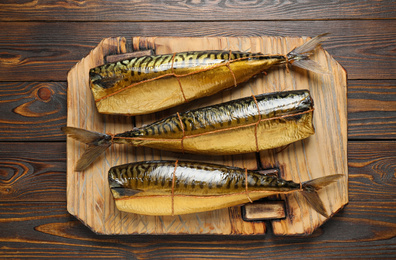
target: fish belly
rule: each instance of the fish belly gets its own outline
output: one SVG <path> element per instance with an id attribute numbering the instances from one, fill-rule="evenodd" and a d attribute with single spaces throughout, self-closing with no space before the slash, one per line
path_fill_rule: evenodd
<path id="1" fill-rule="evenodd" d="M 95 96 L 97 109 L 99 113 L 110 114 L 137 115 L 155 112 L 175 106 L 197 98 L 212 95 L 222 90 L 229 88 L 247 80 L 267 67 L 263 65 L 263 62 L 259 63 L 252 63 L 248 65 L 239 62 L 235 62 L 227 66 L 224 65 L 200 72 L 174 76 L 169 76 L 153 80 L 145 81 L 123 89 L 115 94 L 110 93 L 106 96 Z"/>
<path id="2" fill-rule="evenodd" d="M 155 196 L 144 196 L 143 194 L 139 196 L 133 196 L 126 198 L 115 200 L 117 208 L 121 211 L 145 215 L 153 215 L 157 216 L 170 215 L 178 215 L 202 212 L 235 206 L 249 202 L 249 198 L 253 201 L 258 199 L 276 194 L 273 192 L 258 192 L 252 191 L 247 194 L 242 193 L 218 196 L 184 196 L 176 195 L 172 197 L 171 195 Z"/>
<path id="3" fill-rule="evenodd" d="M 298 120 L 289 119 L 285 120 L 271 120 L 261 121 L 257 126 L 254 124 L 252 125 L 217 131 L 207 132 L 208 133 L 192 136 L 187 136 L 182 139 L 165 139 L 157 138 L 134 140 L 131 144 L 165 150 L 201 154 L 225 155 L 254 152 L 258 150 L 265 150 L 283 146 L 308 137 L 315 132 L 312 121 L 313 115 L 312 111 L 302 115 Z"/>

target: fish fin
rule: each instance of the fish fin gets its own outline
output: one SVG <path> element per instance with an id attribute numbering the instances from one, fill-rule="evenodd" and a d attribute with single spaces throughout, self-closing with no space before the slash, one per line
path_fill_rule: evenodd
<path id="1" fill-rule="evenodd" d="M 279 177 L 279 170 L 274 168 L 274 169 L 258 170 L 257 172 L 262 175 L 275 177 Z"/>
<path id="2" fill-rule="evenodd" d="M 308 187 L 308 186 L 312 187 L 316 190 L 319 190 L 324 187 L 336 181 L 340 178 L 344 176 L 343 174 L 333 174 L 335 175 L 330 175 L 317 178 L 303 183 L 303 188 L 304 186 L 304 185 Z"/>
<path id="3" fill-rule="evenodd" d="M 64 133 L 77 140 L 84 143 L 88 144 L 88 147 L 83 154 L 76 164 L 75 171 L 82 171 L 86 169 L 96 159 L 109 147 L 110 147 L 112 143 L 112 139 L 110 135 L 104 134 L 99 133 L 78 128 L 72 127 L 62 127 L 61 129 Z"/>
<path id="4" fill-rule="evenodd" d="M 328 33 L 324 33 L 315 37 L 298 47 L 293 50 L 294 53 L 302 55 L 302 54 L 311 55 L 316 48 L 320 46 L 321 42 L 322 42 L 328 39 L 330 37 L 326 37 L 330 34 Z"/>
<path id="5" fill-rule="evenodd" d="M 90 165 L 103 153 L 104 153 L 111 144 L 110 144 L 106 146 L 102 145 L 101 146 L 95 145 L 89 145 L 88 147 L 78 161 L 75 167 L 75 171 L 80 172 L 86 169 Z"/>
<path id="6" fill-rule="evenodd" d="M 323 41 L 329 38 L 325 36 L 329 35 L 327 33 L 316 36 L 300 46 L 294 49 L 287 54 L 288 62 L 292 64 L 297 67 L 298 67 L 317 73 L 324 74 L 328 74 L 329 72 L 323 68 L 318 63 L 308 58 L 314 53 L 315 49 L 319 47 Z"/>
<path id="7" fill-rule="evenodd" d="M 309 204 L 310 204 L 313 209 L 322 215 L 326 218 L 329 218 L 329 216 L 317 192 L 315 191 L 311 192 L 303 191 L 301 193 Z"/>
<path id="8" fill-rule="evenodd" d="M 293 66 L 294 66 L 319 74 L 325 74 L 323 75 L 329 74 L 329 71 L 325 69 L 316 62 L 312 60 L 308 60 L 308 59 L 306 60 L 295 60 L 297 61 L 293 62 Z"/>
<path id="9" fill-rule="evenodd" d="M 341 174 L 334 174 L 336 175 L 331 175 L 322 177 L 302 183 L 302 187 L 303 191 L 301 192 L 304 197 L 311 206 L 315 210 L 322 215 L 327 218 L 329 217 L 323 204 L 317 192 L 317 191 L 326 186 L 336 181 L 343 176 L 345 175 Z"/>
<path id="10" fill-rule="evenodd" d="M 106 135 L 99 133 L 79 128 L 73 127 L 62 127 L 61 129 L 64 133 L 77 140 L 81 142 L 89 144 L 94 142 L 102 137 L 105 137 Z"/>

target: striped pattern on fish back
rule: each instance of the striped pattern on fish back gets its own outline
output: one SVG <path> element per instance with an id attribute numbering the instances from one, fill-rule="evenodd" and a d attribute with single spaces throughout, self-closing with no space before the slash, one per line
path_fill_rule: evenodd
<path id="1" fill-rule="evenodd" d="M 194 135 L 210 131 L 241 126 L 257 122 L 261 114 L 261 119 L 281 117 L 287 115 L 291 115 L 290 118 L 286 118 L 281 120 L 298 120 L 300 116 L 291 116 L 294 114 L 312 109 L 313 103 L 308 90 L 296 90 L 294 91 L 288 91 L 265 94 L 255 96 L 256 102 L 252 97 L 248 97 L 220 104 L 188 111 L 179 115 L 174 115 L 140 128 L 116 135 L 116 137 L 139 137 L 162 138 L 182 138 L 184 136 Z"/>
<path id="2" fill-rule="evenodd" d="M 224 51 L 214 50 L 212 51 L 202 51 L 180 52 L 181 53 L 138 57 L 99 66 L 90 70 L 90 77 L 93 83 L 101 86 L 104 88 L 109 88 L 113 86 L 114 82 L 122 79 L 128 84 L 157 77 L 163 75 L 172 73 L 181 74 L 187 74 L 202 69 L 208 68 L 212 66 L 234 60 L 247 60 L 266 59 L 277 58 L 282 60 L 285 56 L 275 55 L 271 56 L 258 53 L 252 53 L 235 51 L 231 53 L 231 57 L 229 51 Z M 112 84 L 106 84 L 108 80 Z M 173 65 L 173 72 L 172 69 L 172 63 Z"/>
<path id="3" fill-rule="evenodd" d="M 151 162 L 140 162 L 117 166 L 111 168 L 108 175 L 110 188 L 122 188 L 143 191 L 153 191 L 160 193 L 169 194 L 173 188 L 174 194 L 180 194 L 201 196 L 210 195 L 219 195 L 242 192 L 246 191 L 245 175 L 245 170 L 240 168 L 223 166 L 214 164 L 199 163 L 193 162 L 178 162 L 175 170 L 176 161 L 153 161 Z M 268 176 L 262 175 L 254 171 L 247 171 L 248 183 L 248 191 L 258 190 L 277 191 L 287 191 L 299 188 L 299 184 L 272 176 Z M 173 183 L 173 174 L 175 174 L 175 179 Z M 118 191 L 122 193 L 122 189 L 118 189 Z"/>

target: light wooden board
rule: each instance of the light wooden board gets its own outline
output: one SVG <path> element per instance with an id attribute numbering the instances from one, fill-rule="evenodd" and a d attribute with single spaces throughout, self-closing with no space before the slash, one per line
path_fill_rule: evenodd
<path id="1" fill-rule="evenodd" d="M 98 115 L 88 83 L 88 72 L 90 68 L 103 64 L 106 56 L 126 52 L 126 40 L 122 38 L 107 38 L 102 41 L 90 54 L 75 65 L 68 74 L 68 126 L 72 126 L 100 132 L 117 133 L 129 130 L 133 127 L 149 123 L 176 112 L 226 101 L 255 94 L 292 89 L 310 89 L 315 103 L 314 121 L 316 134 L 303 141 L 296 142 L 283 151 L 272 150 L 260 152 L 261 163 L 267 167 L 279 167 L 283 177 L 299 182 L 326 175 L 337 173 L 345 174 L 345 178 L 319 192 L 328 212 L 336 212 L 348 202 L 347 179 L 347 137 L 346 72 L 327 52 L 320 48 L 312 58 L 330 71 L 330 75 L 317 75 L 301 70 L 293 69 L 289 72 L 283 67 L 272 69 L 267 76 L 261 75 L 235 88 L 178 107 L 152 114 L 133 117 Z M 73 171 L 76 162 L 85 149 L 85 145 L 68 138 L 67 143 L 67 199 L 68 211 L 97 233 L 104 234 L 263 234 L 267 230 L 264 222 L 246 222 L 242 220 L 240 206 L 202 213 L 167 217 L 144 216 L 118 211 L 111 196 L 107 180 L 107 171 L 111 166 L 131 162 L 158 159 L 180 159 L 202 161 L 255 169 L 257 168 L 256 154 L 247 154 L 231 156 L 201 156 L 160 151 L 142 147 L 136 148 L 128 146 L 113 146 L 88 169 L 80 174 Z M 234 50 L 279 54 L 284 54 L 309 39 L 302 38 L 266 37 L 214 37 L 192 38 L 156 37 L 133 37 L 132 42 L 133 50 L 154 49 L 157 54 L 171 53 L 180 51 L 213 49 Z M 307 206 L 300 194 L 285 195 L 287 217 L 283 220 L 272 221 L 273 229 L 276 234 L 286 235 L 307 234 L 311 233 L 326 220 Z"/>

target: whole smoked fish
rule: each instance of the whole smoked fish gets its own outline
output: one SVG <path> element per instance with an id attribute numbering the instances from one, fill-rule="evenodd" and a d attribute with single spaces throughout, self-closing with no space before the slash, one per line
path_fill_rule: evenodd
<path id="1" fill-rule="evenodd" d="M 213 164 L 182 161 L 152 161 L 150 162 L 138 162 L 112 167 L 108 173 L 109 185 L 117 207 L 121 211 L 146 215 L 177 215 L 208 211 L 239 205 L 272 195 L 283 194 L 294 192 L 301 192 L 308 202 L 316 211 L 324 216 L 329 217 L 317 193 L 319 189 L 339 179 L 343 174 L 329 175 L 301 183 L 297 183 L 272 176 L 263 175 L 258 172 L 234 167 L 230 167 Z"/>
<path id="2" fill-rule="evenodd" d="M 164 150 L 202 154 L 224 155 L 254 152 L 283 146 L 302 139 L 314 134 L 313 119 L 313 101 L 308 90 L 294 90 L 270 93 L 238 99 L 223 103 L 175 114 L 151 124 L 122 133 L 112 135 L 93 132 L 73 127 L 65 127 L 61 129 L 73 138 L 88 144 L 88 148 L 76 165 L 76 171 L 81 171 L 88 167 L 97 157 L 113 144 L 129 144 L 135 146 L 142 146 Z"/>
<path id="3" fill-rule="evenodd" d="M 208 96 L 246 81 L 256 75 L 276 65 L 289 64 L 319 73 L 324 73 L 319 64 L 308 58 L 325 38 L 323 33 L 284 55 L 267 55 L 260 53 L 253 53 L 234 51 L 194 51 L 134 58 L 107 64 L 90 69 L 89 75 L 91 90 L 99 113 L 112 114 L 135 115 L 151 113 L 175 106 L 201 97 Z"/>

